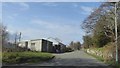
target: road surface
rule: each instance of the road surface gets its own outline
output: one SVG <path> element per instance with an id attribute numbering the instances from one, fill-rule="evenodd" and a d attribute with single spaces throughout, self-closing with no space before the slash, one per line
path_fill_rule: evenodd
<path id="1" fill-rule="evenodd" d="M 31 67 L 36 66 L 45 66 L 43 68 L 47 66 L 49 66 L 47 67 L 49 68 L 50 65 L 51 66 L 55 67 L 53 66 L 57 67 L 55 66 L 59 67 L 57 66 L 63 66 L 59 68 L 63 68 L 64 65 L 65 67 L 65 68 L 67 67 L 65 66 L 69 66 L 69 67 L 66 68 L 70 68 L 70 67 L 72 68 L 76 67 L 74 68 L 80 68 L 82 65 L 82 68 L 85 68 L 83 67 L 87 68 L 91 67 L 89 68 L 113 68 L 115 67 L 111 67 L 104 63 L 99 61 L 93 57 L 87 54 L 83 51 L 81 50 L 82 51 L 77 51 L 66 53 L 56 54 L 52 54 L 56 57 L 55 58 L 49 61 L 37 63 L 32 64 L 34 63 L 30 64 L 26 63 L 27 64 L 23 63 L 25 64 L 14 64 L 9 66 L 30 66 L 30 67 L 33 66 Z M 74 66 L 75 67 L 72 67 L 70 66 Z M 24 67 L 26 68 L 28 67 Z"/>
<path id="2" fill-rule="evenodd" d="M 99 61 L 93 57 L 87 54 L 83 51 L 76 51 L 67 53 L 56 54 L 52 54 L 55 55 L 55 58 L 52 60 L 45 62 L 35 64 L 31 64 L 31 66 L 108 66 L 108 65 L 104 63 Z"/>

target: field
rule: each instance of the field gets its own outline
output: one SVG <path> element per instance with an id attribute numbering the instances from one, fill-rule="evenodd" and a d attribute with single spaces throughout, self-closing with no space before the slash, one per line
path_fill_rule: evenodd
<path id="1" fill-rule="evenodd" d="M 20 63 L 34 63 L 44 61 L 50 60 L 51 59 L 55 57 L 53 55 L 49 53 L 35 52 L 5 52 L 3 53 L 2 54 L 2 62 L 6 64 Z"/>

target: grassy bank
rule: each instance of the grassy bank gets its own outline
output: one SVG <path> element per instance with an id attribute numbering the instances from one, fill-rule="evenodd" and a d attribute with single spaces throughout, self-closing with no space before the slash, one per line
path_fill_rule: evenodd
<path id="1" fill-rule="evenodd" d="M 0 62 L 2 62 L 2 52 L 0 52 Z"/>
<path id="2" fill-rule="evenodd" d="M 98 60 L 103 62 L 104 60 L 102 57 L 94 55 L 95 54 L 90 54 L 86 52 L 87 54 L 92 56 L 96 58 Z"/>
<path id="3" fill-rule="evenodd" d="M 120 68 L 120 63 L 116 63 L 116 62 L 112 60 L 110 61 L 105 61 L 105 59 L 103 57 L 95 55 L 96 54 L 92 54 L 88 53 L 85 51 L 88 55 L 90 55 L 94 57 L 98 60 L 103 62 L 109 65 L 109 66 L 113 66 L 113 68 L 115 67 L 116 68 Z"/>
<path id="4" fill-rule="evenodd" d="M 16 63 L 34 63 L 38 62 L 45 61 L 52 59 L 54 56 L 53 55 L 49 53 L 35 52 L 4 52 L 2 56 L 3 56 L 2 59 L 3 63 L 9 64 Z"/>

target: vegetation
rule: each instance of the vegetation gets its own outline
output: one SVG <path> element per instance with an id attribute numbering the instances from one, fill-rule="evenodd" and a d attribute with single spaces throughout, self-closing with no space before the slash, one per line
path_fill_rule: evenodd
<path id="1" fill-rule="evenodd" d="M 0 52 L 0 63 L 2 60 L 2 52 Z"/>
<path id="2" fill-rule="evenodd" d="M 84 48 L 88 48 L 92 46 L 93 42 L 91 36 L 87 35 L 88 36 L 83 36 L 84 44 L 83 42 Z"/>
<path id="3" fill-rule="evenodd" d="M 98 49 L 101 48 L 99 49 L 103 50 L 103 53 L 105 53 L 105 58 L 106 56 L 105 60 L 109 62 L 111 62 L 115 61 L 115 56 L 114 57 L 111 61 L 110 57 L 108 57 L 108 55 L 110 52 L 115 55 L 115 38 L 116 38 L 115 33 L 115 3 L 109 3 L 111 2 L 107 3 L 109 2 L 105 3 L 104 3 L 99 6 L 99 8 L 95 9 L 94 12 L 91 13 L 83 22 L 82 28 L 86 31 L 87 35 L 83 36 L 84 44 L 83 42 L 84 48 L 92 48 L 94 47 Z M 117 10 L 117 24 L 118 30 L 117 28 L 118 40 L 118 44 L 117 42 L 119 50 L 118 51 L 120 52 L 120 45 L 119 47 L 120 41 L 120 7 L 119 9 L 120 5 L 120 1 L 117 6 L 118 7 Z M 119 57 L 120 57 L 120 53 L 119 53 Z M 120 62 L 120 58 L 119 59 Z"/>
<path id="4" fill-rule="evenodd" d="M 7 64 L 16 63 L 34 63 L 44 61 L 50 60 L 51 59 L 55 57 L 49 53 L 35 52 L 4 52 L 2 56 L 3 56 L 2 59 L 3 63 Z"/>
<path id="5" fill-rule="evenodd" d="M 88 33 L 88 35 L 83 37 L 83 38 L 85 42 L 86 45 L 86 40 L 85 38 L 87 37 L 87 40 L 89 40 L 88 36 L 93 40 L 88 42 L 87 43 L 91 43 L 91 41 L 94 45 L 93 46 L 99 47 L 103 47 L 104 46 L 108 43 L 110 42 L 114 42 L 115 40 L 115 23 L 114 25 L 115 17 L 114 19 L 115 15 L 114 10 L 115 6 L 114 8 L 114 3 L 104 3 L 97 9 L 93 11 L 95 12 L 92 12 L 90 16 L 89 16 L 83 21 L 83 25 L 82 26 L 84 30 Z M 118 17 L 118 22 L 117 20 L 118 24 L 118 35 L 120 35 L 120 27 L 119 29 L 120 25 L 120 18 L 119 20 L 120 16 L 120 10 L 118 7 L 117 11 Z M 92 43 L 91 45 L 89 44 L 91 47 L 92 45 Z M 120 6 L 119 4 L 118 6 Z M 88 46 L 87 44 L 86 46 Z"/>
<path id="6" fill-rule="evenodd" d="M 104 60 L 101 56 L 97 56 L 93 54 L 87 53 L 86 51 L 87 54 L 92 56 L 99 60 L 100 61 L 104 61 Z"/>
<path id="7" fill-rule="evenodd" d="M 69 46 L 69 48 L 71 48 L 73 50 L 80 50 L 81 48 L 81 43 L 79 42 L 74 42 L 72 40 Z"/>
<path id="8" fill-rule="evenodd" d="M 116 68 L 120 68 L 120 63 L 116 63 L 116 62 L 112 60 L 110 61 L 105 62 L 105 63 L 110 65 L 111 66 L 112 66 Z M 87 54 L 92 56 L 99 60 L 100 61 L 104 62 L 105 60 L 103 57 L 92 54 L 86 52 Z M 99 48 L 98 47 L 98 49 L 99 49 Z M 101 49 L 101 48 L 100 47 L 100 49 Z"/>
<path id="9" fill-rule="evenodd" d="M 1 32 L 0 33 L 2 33 L 2 35 L 0 37 L 1 41 L 2 39 L 2 44 L 4 44 L 8 41 L 9 37 L 8 39 L 8 33 L 6 25 L 5 27 L 1 22 L 0 24 L 0 28 Z"/>

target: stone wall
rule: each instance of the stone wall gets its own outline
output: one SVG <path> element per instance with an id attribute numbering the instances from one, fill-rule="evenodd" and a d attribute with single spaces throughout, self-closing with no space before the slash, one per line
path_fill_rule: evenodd
<path id="1" fill-rule="evenodd" d="M 106 46 L 102 48 L 93 48 L 85 49 L 85 53 L 86 52 L 90 54 L 98 56 L 103 58 L 105 62 L 108 61 L 115 60 L 115 47 L 116 46 L 112 45 L 107 46 L 109 45 Z"/>

